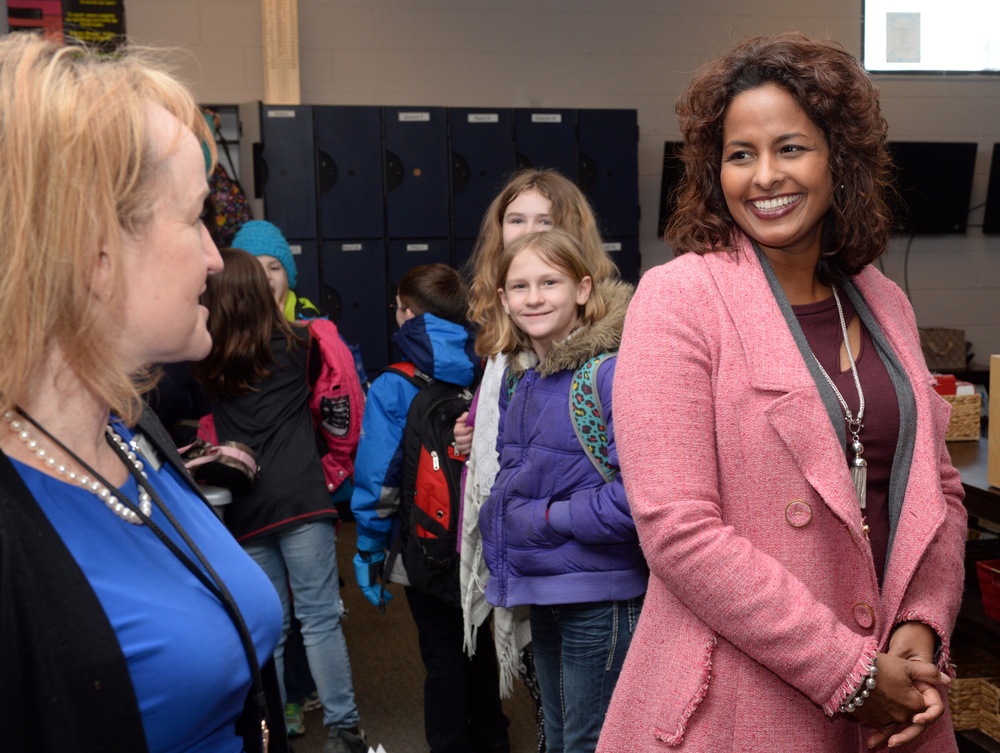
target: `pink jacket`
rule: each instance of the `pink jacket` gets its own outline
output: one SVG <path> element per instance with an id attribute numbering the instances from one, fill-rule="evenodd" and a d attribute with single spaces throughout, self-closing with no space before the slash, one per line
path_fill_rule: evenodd
<path id="1" fill-rule="evenodd" d="M 325 444 L 326 451 L 320 455 L 328 492 L 333 493 L 354 474 L 354 467 L 360 436 L 365 400 L 351 351 L 339 335 L 336 325 L 328 319 L 309 319 L 308 326 L 312 341 L 309 357 L 308 370 L 311 391 L 309 403 L 315 424 Z"/>
<path id="2" fill-rule="evenodd" d="M 738 253 L 688 254 L 646 273 L 631 304 L 619 357 L 614 394 L 619 449 L 624 480 L 651 577 L 642 615 L 605 722 L 598 750 L 603 753 L 676 750 L 701 753 L 833 753 L 864 751 L 868 732 L 835 709 L 860 676 L 865 659 L 886 646 L 892 628 L 905 619 L 926 622 L 940 635 L 944 668 L 962 593 L 966 521 L 960 477 L 950 462 L 944 438 L 951 407 L 935 393 L 921 354 L 912 310 L 904 294 L 871 266 L 854 279 L 911 381 L 916 405 L 916 443 L 903 506 L 881 595 L 843 447 L 750 245 Z M 957 750 L 947 713 L 905 750 L 941 753 Z"/>

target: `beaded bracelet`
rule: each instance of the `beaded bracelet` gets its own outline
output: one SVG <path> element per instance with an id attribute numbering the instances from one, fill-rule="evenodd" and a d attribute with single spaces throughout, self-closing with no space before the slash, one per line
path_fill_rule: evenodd
<path id="1" fill-rule="evenodd" d="M 863 678 L 859 686 L 849 698 L 840 704 L 839 709 L 841 713 L 852 713 L 858 708 L 862 706 L 876 685 L 876 681 L 875 677 L 878 671 L 876 664 L 877 657 L 873 657 L 867 672 L 867 676 Z"/>

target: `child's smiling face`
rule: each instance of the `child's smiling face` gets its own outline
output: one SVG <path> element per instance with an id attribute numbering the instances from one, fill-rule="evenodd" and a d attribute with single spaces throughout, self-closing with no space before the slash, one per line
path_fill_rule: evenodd
<path id="1" fill-rule="evenodd" d="M 532 247 L 528 246 L 519 252 L 511 261 L 504 287 L 498 291 L 504 310 L 511 318 L 515 326 L 526 334 L 539 358 L 543 358 L 554 344 L 566 338 L 579 322 L 579 308 L 589 301 L 592 285 L 591 277 L 585 277 L 576 283 L 563 271 L 551 265 Z"/>

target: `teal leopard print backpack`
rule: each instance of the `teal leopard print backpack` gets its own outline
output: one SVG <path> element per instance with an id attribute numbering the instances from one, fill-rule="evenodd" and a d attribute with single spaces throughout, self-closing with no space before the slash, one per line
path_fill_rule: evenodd
<path id="1" fill-rule="evenodd" d="M 574 372 L 570 385 L 568 406 L 572 425 L 581 445 L 591 462 L 607 483 L 613 481 L 618 470 L 609 462 L 609 438 L 598 391 L 595 387 L 595 379 L 601 364 L 610 357 L 617 355 L 616 350 L 592 357 Z M 508 369 L 506 375 L 506 392 L 509 401 L 514 392 L 519 379 Z"/>

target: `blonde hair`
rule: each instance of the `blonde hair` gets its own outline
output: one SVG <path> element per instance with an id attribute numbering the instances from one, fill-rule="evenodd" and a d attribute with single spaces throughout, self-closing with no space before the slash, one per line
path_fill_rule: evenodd
<path id="1" fill-rule="evenodd" d="M 586 277 L 590 277 L 592 282 L 591 293 L 586 303 L 578 307 L 579 325 L 584 326 L 591 325 L 604 317 L 607 312 L 607 304 L 597 283 L 598 279 L 581 243 L 566 231 L 554 229 L 521 235 L 499 253 L 492 280 L 494 294 L 489 313 L 491 328 L 496 334 L 498 353 L 508 354 L 532 348 L 530 338 L 515 326 L 510 316 L 505 312 L 497 290 L 506 287 L 506 281 L 512 262 L 523 251 L 534 250 L 544 262 L 566 274 L 577 285 Z"/>
<path id="2" fill-rule="evenodd" d="M 577 186 L 555 170 L 526 169 L 515 174 L 492 202 L 485 214 L 473 253 L 466 266 L 470 279 L 468 320 L 479 328 L 475 350 L 479 356 L 492 356 L 500 352 L 500 332 L 496 328 L 497 321 L 493 309 L 497 299 L 495 277 L 498 261 L 503 249 L 503 219 L 508 206 L 524 191 L 535 190 L 551 202 L 550 215 L 555 226 L 572 235 L 577 241 L 594 282 L 620 277 L 619 270 L 604 247 L 593 210 L 584 195 Z"/>
<path id="3" fill-rule="evenodd" d="M 214 143 L 191 91 L 168 70 L 162 52 L 128 47 L 108 57 L 79 45 L 59 46 L 39 36 L 20 33 L 0 39 L 0 330 L 0 409 L 5 410 L 23 399 L 52 342 L 59 343 L 67 366 L 88 390 L 126 420 L 134 420 L 141 408 L 140 393 L 153 382 L 149 374 L 131 374 L 112 344 L 113 322 L 106 312 L 123 299 L 122 234 L 140 235 L 154 214 L 162 165 L 177 144 L 165 150 L 154 148 L 149 137 L 148 106 L 155 103 L 171 113 L 206 146 L 211 163 L 215 158 Z M 97 307 L 90 284 L 103 253 L 109 276 L 110 306 Z"/>

